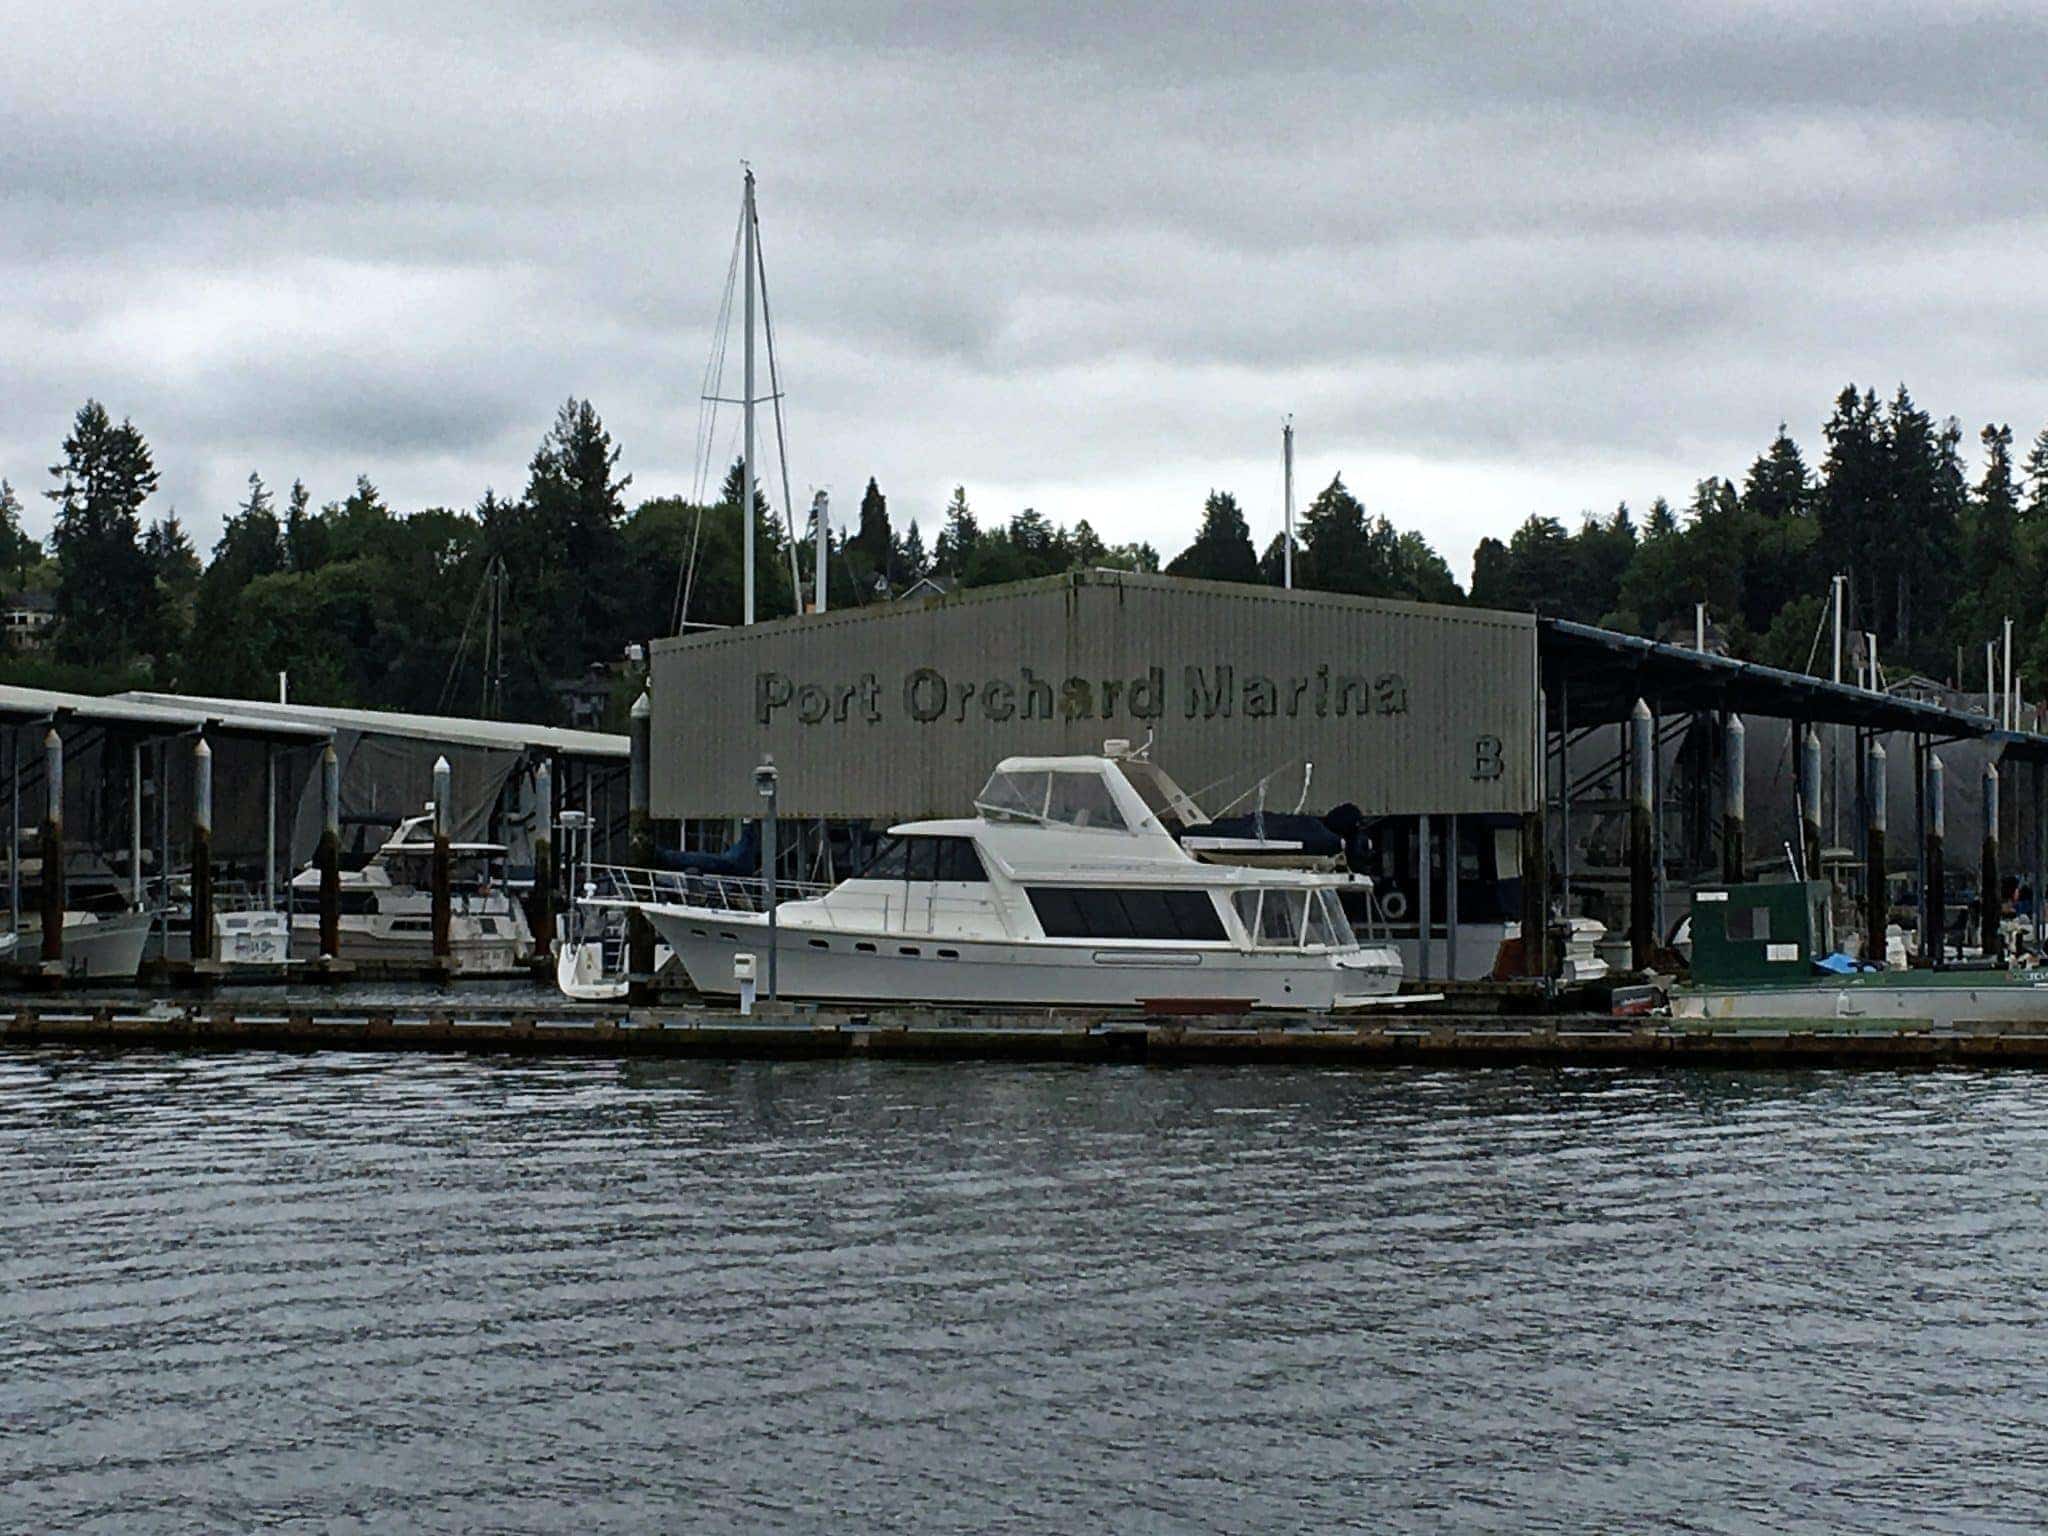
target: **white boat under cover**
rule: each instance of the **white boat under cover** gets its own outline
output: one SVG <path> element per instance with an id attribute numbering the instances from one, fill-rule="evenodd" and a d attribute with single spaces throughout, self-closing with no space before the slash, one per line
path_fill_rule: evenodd
<path id="1" fill-rule="evenodd" d="M 975 801 L 976 816 L 893 826 L 860 873 L 828 889 L 810 887 L 778 904 L 775 949 L 777 992 L 782 998 L 876 1003 L 1334 1011 L 1391 1000 L 1403 973 L 1393 946 L 1359 942 L 1338 895 L 1348 876 L 1208 863 L 1184 849 L 1175 834 L 1203 820 L 1190 799 L 1152 763 L 1112 742 L 1107 756 L 1010 757 L 1000 763 Z M 704 994 L 734 995 L 736 956 L 753 955 L 762 982 L 768 975 L 769 927 L 759 882 L 664 874 L 632 894 Z"/>

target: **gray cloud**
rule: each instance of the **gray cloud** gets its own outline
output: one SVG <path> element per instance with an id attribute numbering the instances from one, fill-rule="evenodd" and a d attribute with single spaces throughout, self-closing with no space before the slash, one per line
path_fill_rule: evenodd
<path id="1" fill-rule="evenodd" d="M 1686 494 L 1699 475 L 1740 472 L 1783 416 L 1808 443 L 1841 382 L 1909 383 L 1933 409 L 2035 429 L 2048 415 L 2042 268 L 2048 141 L 2037 77 L 2048 14 L 2009 7 L 1704 4 L 1177 6 L 631 3 L 599 7 L 366 0 L 310 11 L 232 0 L 181 16 L 139 0 L 18 16 L 1 66 L 0 473 L 38 490 L 71 411 L 90 392 L 145 428 L 182 512 L 208 538 L 252 467 L 331 497 L 368 471 L 401 506 L 472 502 L 487 483 L 510 488 L 563 394 L 594 397 L 648 494 L 692 485 L 696 396 L 733 231 L 739 159 L 756 163 L 789 403 L 795 490 L 830 483 L 846 507 L 870 473 L 928 527 L 956 481 L 998 517 L 1023 504 L 1172 547 L 1210 485 L 1232 486 L 1270 524 L 1278 417 L 1297 414 L 1308 484 L 1341 468 L 1370 503 L 1426 530 L 1461 569 L 1475 540 L 1528 514 Z"/>

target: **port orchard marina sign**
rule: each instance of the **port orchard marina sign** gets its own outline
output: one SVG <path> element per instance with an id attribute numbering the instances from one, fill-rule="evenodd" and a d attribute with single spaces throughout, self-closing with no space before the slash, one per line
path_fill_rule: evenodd
<path id="1" fill-rule="evenodd" d="M 1536 631 L 1530 616 L 1111 572 L 1090 572 L 908 603 L 887 603 L 656 642 L 652 656 L 654 811 L 659 817 L 756 815 L 751 769 L 771 752 L 779 769 L 782 814 L 891 820 L 969 814 L 971 798 L 997 760 L 1007 755 L 1097 752 L 1108 737 L 1150 744 L 1155 759 L 1213 810 L 1266 778 L 1266 805 L 1293 810 L 1310 763 L 1309 809 L 1352 800 L 1368 813 L 1524 813 L 1539 797 Z"/>

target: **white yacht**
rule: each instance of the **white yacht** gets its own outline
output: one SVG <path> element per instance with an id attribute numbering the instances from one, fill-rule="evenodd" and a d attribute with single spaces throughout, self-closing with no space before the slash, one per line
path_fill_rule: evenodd
<path id="1" fill-rule="evenodd" d="M 976 798 L 974 818 L 914 822 L 892 828 L 861 872 L 826 891 L 815 888 L 778 906 L 775 951 L 778 994 L 788 999 L 995 1006 L 1153 1007 L 1191 1011 L 1262 1008 L 1326 1012 L 1392 998 L 1402 978 L 1399 958 L 1390 946 L 1360 944 L 1338 899 L 1344 876 L 1207 863 L 1184 849 L 1177 835 L 1207 822 L 1191 800 L 1156 766 L 1113 741 L 1102 755 L 1004 759 Z M 761 980 L 768 975 L 769 933 L 758 881 L 663 875 L 634 896 L 702 993 L 735 994 L 735 956 L 754 955 Z"/>
<path id="2" fill-rule="evenodd" d="M 432 808 L 406 820 L 361 869 L 340 874 L 339 958 L 351 961 L 429 963 L 432 951 Z M 533 936 L 520 902 L 501 876 L 506 847 L 489 843 L 452 843 L 450 954 L 457 972 L 505 973 L 524 967 L 533 953 Z M 292 880 L 291 954 L 296 959 L 315 958 L 319 952 L 319 870 L 308 866 Z"/>

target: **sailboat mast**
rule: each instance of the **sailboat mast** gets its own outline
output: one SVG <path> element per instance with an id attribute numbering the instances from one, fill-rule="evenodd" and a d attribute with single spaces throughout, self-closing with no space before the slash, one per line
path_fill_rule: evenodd
<path id="1" fill-rule="evenodd" d="M 755 408 L 756 385 L 755 320 L 756 288 L 756 235 L 754 178 L 750 168 L 745 172 L 743 218 L 745 285 L 744 310 L 744 386 L 743 391 L 744 443 L 741 517 L 743 540 L 743 624 L 755 623 L 755 519 L 753 511 L 756 475 L 755 451 L 756 435 Z"/>
<path id="2" fill-rule="evenodd" d="M 1290 415 L 1283 426 L 1284 529 L 1283 550 L 1283 586 L 1291 590 L 1293 569 L 1294 520 L 1293 515 L 1293 429 Z"/>

